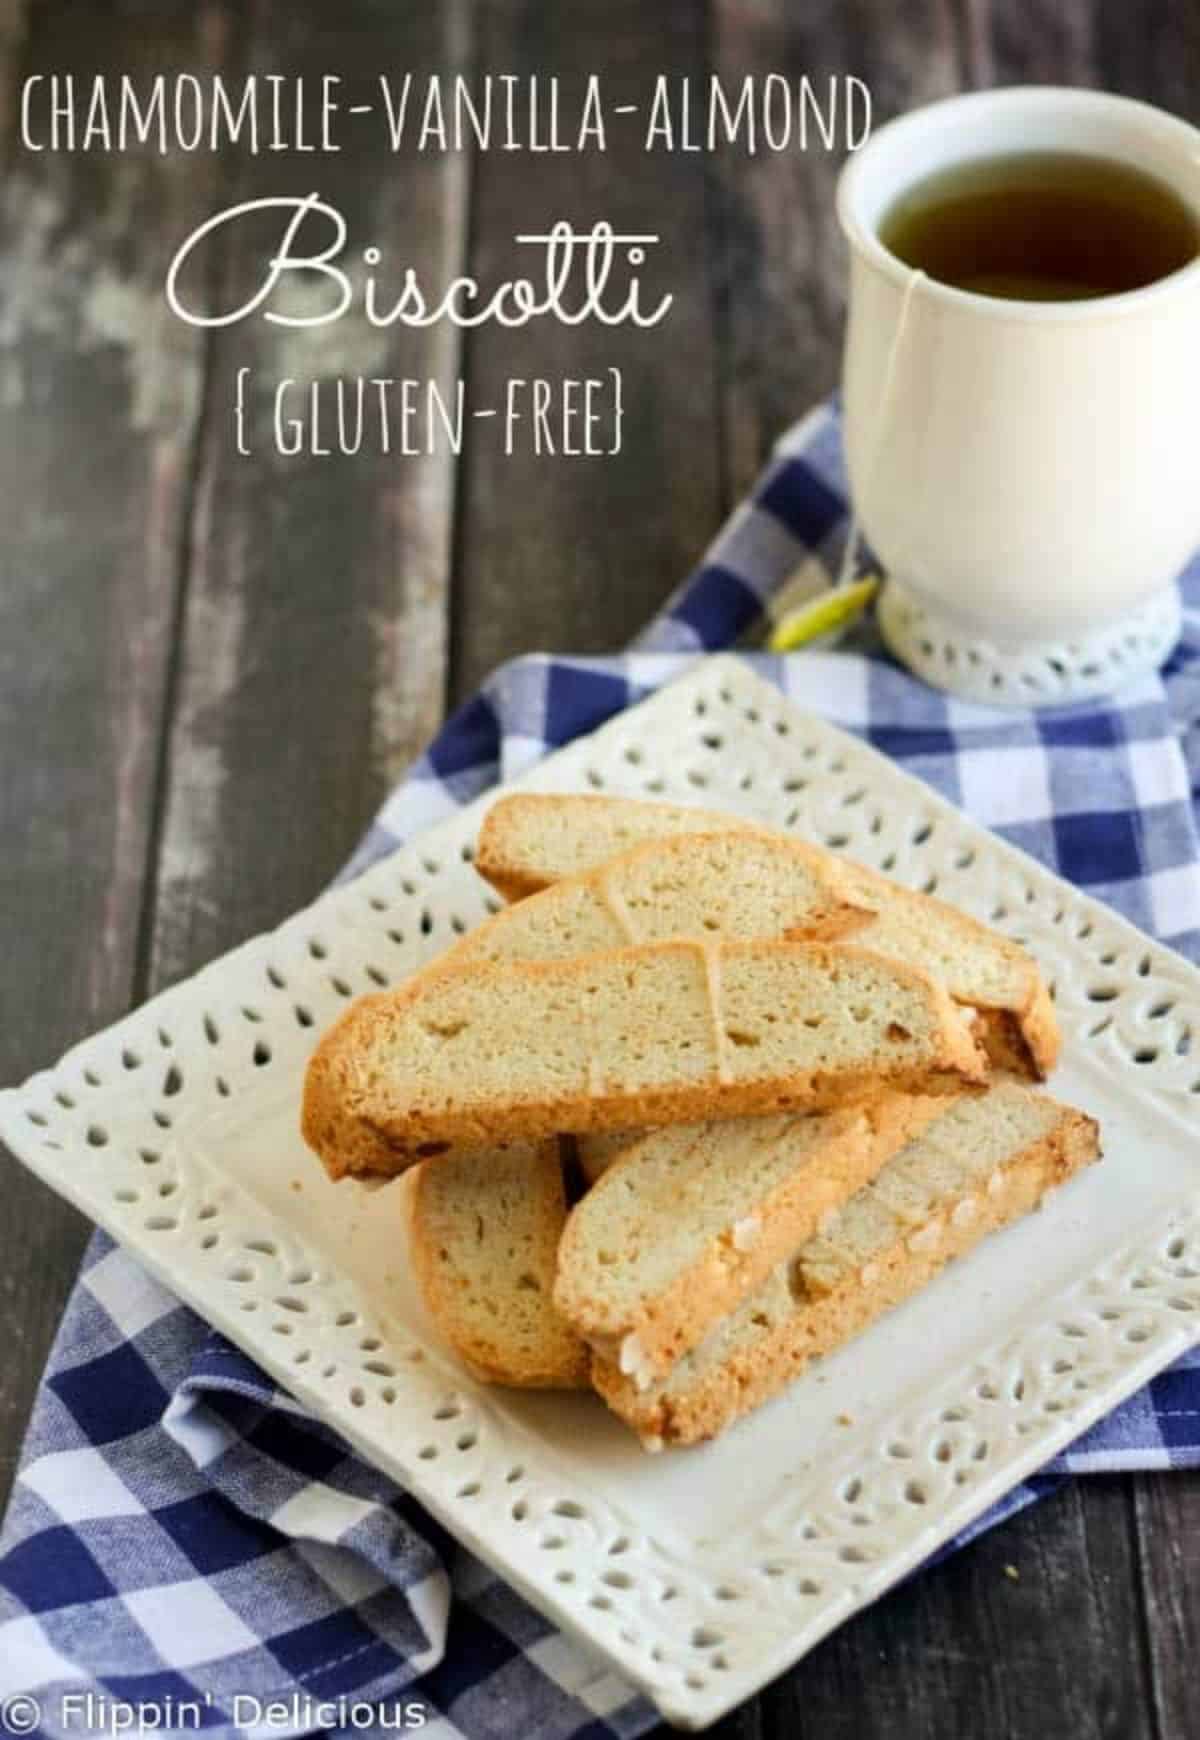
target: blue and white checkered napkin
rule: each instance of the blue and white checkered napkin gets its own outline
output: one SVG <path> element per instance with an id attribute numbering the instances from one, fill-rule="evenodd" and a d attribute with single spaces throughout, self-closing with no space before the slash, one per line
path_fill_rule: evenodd
<path id="1" fill-rule="evenodd" d="M 227 1732 L 395 1732 L 406 1714 L 440 1740 L 599 1740 L 638 1734 L 654 1723 L 651 1708 L 449 1539 L 419 1507 L 357 1458 L 99 1235 L 64 1319 L 35 1411 L 0 1549 L 0 1698 L 38 1694 L 45 1735 L 104 1729 L 104 1698 L 177 1711 L 177 1724 Z M 794 699 L 864 736 L 968 811 L 1178 949 L 1200 959 L 1200 878 L 1195 801 L 1200 791 L 1200 562 L 1185 576 L 1185 638 L 1166 670 L 1109 704 L 1037 714 L 994 711 L 937 696 L 888 662 L 868 624 L 844 650 L 757 661 Z M 352 870 L 644 695 L 701 651 L 727 647 L 762 624 L 765 603 L 805 558 L 836 572 L 847 529 L 837 414 L 826 408 L 800 424 L 698 570 L 623 658 L 585 660 L 530 656 L 505 667 L 455 716 L 381 813 Z M 1028 1503 L 1066 1472 L 1200 1465 L 1200 1357 L 1167 1371 L 977 1526 Z"/>

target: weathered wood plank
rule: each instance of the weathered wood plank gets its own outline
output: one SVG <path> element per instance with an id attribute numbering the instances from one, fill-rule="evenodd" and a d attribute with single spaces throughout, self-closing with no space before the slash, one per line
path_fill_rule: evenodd
<path id="1" fill-rule="evenodd" d="M 999 84 L 1029 80 L 1095 85 L 1155 102 L 1195 120 L 1200 112 L 1200 23 L 1193 8 L 1178 8 L 1167 1 L 1132 9 L 1116 0 L 1078 0 L 1068 5 L 1046 3 L 1016 9 L 988 0 L 967 0 L 971 72 L 978 82 Z M 1133 1574 L 1138 1595 L 1111 1635 L 1096 1634 L 1087 1651 L 1071 1648 L 1078 1661 L 1066 1671 L 1080 1677 L 1095 1673 L 1111 1657 L 1123 1664 L 1129 1680 L 1138 1684 L 1152 1731 L 1168 1737 L 1194 1732 L 1200 1719 L 1195 1686 L 1196 1615 L 1200 1608 L 1200 1582 L 1184 1544 L 1200 1536 L 1200 1483 L 1190 1474 L 1125 1482 L 1123 1491 L 1131 1512 L 1125 1530 L 1134 1542 Z M 1087 1515 L 1097 1515 L 1097 1498 L 1090 1483 L 1082 1486 L 1080 1501 Z"/>
<path id="2" fill-rule="evenodd" d="M 703 173 L 696 155 L 646 155 L 642 141 L 655 73 L 696 78 L 704 68 L 704 7 L 700 0 L 580 0 L 568 7 L 545 6 L 530 0 L 488 0 L 481 8 L 477 65 L 560 79 L 563 110 L 577 109 L 587 71 L 601 70 L 608 100 L 639 104 L 638 116 L 613 119 L 607 152 L 535 156 L 492 151 L 478 162 L 473 200 L 472 270 L 490 285 L 531 264 L 512 238 L 565 218 L 581 229 L 605 218 L 621 231 L 661 235 L 644 269 L 647 305 L 668 291 L 676 298 L 665 323 L 650 330 L 538 322 L 516 331 L 480 327 L 468 340 L 467 365 L 474 403 L 502 406 L 507 378 L 599 377 L 614 366 L 622 371 L 626 411 L 624 450 L 612 457 L 538 457 L 524 448 L 507 458 L 500 448 L 498 418 L 476 434 L 462 482 L 456 565 L 454 692 L 461 697 L 502 659 L 539 647 L 588 652 L 616 648 L 636 632 L 700 554 L 722 515 L 714 326 Z"/>
<path id="3" fill-rule="evenodd" d="M 7 165 L 10 157 L 15 118 L 19 111 L 19 92 L 21 68 L 29 21 L 30 0 L 0 0 L 0 163 Z"/>
<path id="4" fill-rule="evenodd" d="M 1200 1478 L 1193 1472 L 1145 1476 L 1130 1480 L 1140 1590 L 1151 1681 L 1150 1692 L 1157 1732 L 1164 1740 L 1200 1733 L 1200 1691 L 1195 1668 L 1200 1640 L 1200 1571 L 1197 1567 L 1197 1546 L 1200 1541 Z M 1100 0 L 1089 11 L 1088 44 L 1097 83 L 1158 104 L 1197 124 L 1200 120 L 1200 15 L 1194 6 L 1178 6 L 1164 0 L 1132 9 L 1115 0 Z"/>
<path id="5" fill-rule="evenodd" d="M 1156 1733 L 1138 1660 L 1136 1634 L 1120 1628 L 1137 1623 L 1130 1603 L 1135 1574 L 1122 1481 L 1094 1481 L 1072 1485 L 891 1594 L 829 1639 L 805 1662 L 774 1685 L 761 1700 L 763 1740 L 958 1740 L 975 1735 L 1016 1740 L 1060 1733 L 1076 1740 L 1148 1740 Z M 716 1729 L 719 1740 L 743 1740 L 736 1726 Z"/>
<path id="6" fill-rule="evenodd" d="M 4 846 L 5 969 L 0 999 L 0 1080 L 16 1081 L 88 1030 L 117 1016 L 131 1000 L 161 714 L 178 575 L 178 543 L 200 393 L 201 347 L 168 317 L 161 298 L 163 235 L 199 221 L 211 196 L 208 161 L 135 156 L 101 161 L 46 153 L 13 155 L 3 195 L 0 468 L 6 522 L 0 550 L 0 833 Z M 4 1155 L 5 1214 L 0 1225 L 0 1295 L 11 1337 L 0 1371 L 0 1492 L 5 1494 L 32 1395 L 86 1232 L 79 1218 Z M 81 9 L 63 0 L 46 0 L 32 11 L 22 65 L 27 71 L 152 71 L 214 64 L 216 8 L 172 3 L 147 7 L 122 0 Z M 13 65 L 5 50 L 22 39 L 16 7 L 8 7 L 0 33 L 0 58 L 11 115 Z"/>
<path id="7" fill-rule="evenodd" d="M 447 460 L 279 459 L 269 453 L 271 383 L 280 375 L 355 369 L 450 379 L 460 362 L 450 334 L 395 343 L 351 326 L 303 342 L 257 331 L 215 341 L 198 463 L 202 345 L 167 319 L 156 298 L 168 249 L 213 203 L 205 162 L 70 162 L 20 163 L 5 192 L 3 385 L 11 414 L 0 437 L 0 480 L 10 512 L 0 574 L 0 813 L 10 925 L 0 1076 L 12 1080 L 131 999 L 165 696 L 172 702 L 147 989 L 304 900 L 343 856 L 384 785 L 436 722 L 442 691 L 453 469 Z M 455 688 L 461 694 L 498 659 L 537 643 L 597 648 L 624 639 L 686 568 L 777 432 L 835 379 L 841 315 L 840 260 L 829 199 L 836 162 L 822 157 L 757 161 L 645 158 L 626 143 L 604 159 L 491 157 L 477 166 L 474 263 L 485 281 L 514 269 L 513 233 L 559 216 L 660 229 L 675 312 L 661 333 L 482 332 L 468 347 L 472 395 L 486 403 L 507 376 L 625 370 L 630 422 L 619 460 L 506 459 L 476 440 L 464 471 Z M 717 1731 L 729 1740 L 987 1735 L 1164 1736 L 1197 1732 L 1195 1539 L 1200 1482 L 1143 1481 L 1134 1514 L 1119 1482 L 1082 1483 L 894 1594 Z M 710 42 L 699 4 L 549 7 L 488 0 L 474 64 L 573 76 L 592 66 L 644 98 L 647 69 L 702 73 L 710 51 L 723 70 L 856 71 L 871 83 L 878 118 L 954 85 L 1032 77 L 1113 83 L 1194 114 L 1200 85 L 1195 11 L 1079 1 L 1023 7 L 955 0 L 956 36 L 947 6 L 838 8 L 714 0 Z M 0 1485 L 83 1237 L 75 1219 L 9 1164 L 0 1272 L 16 1338 L 0 1374 Z M 468 50 L 466 2 L 407 23 L 383 1 L 353 0 L 323 29 L 270 0 L 251 9 L 250 60 L 265 70 L 375 72 L 382 65 L 456 65 Z M 433 278 L 449 276 L 464 250 L 467 166 L 462 161 L 382 164 L 375 142 L 319 165 L 321 191 L 345 207 L 358 241 L 414 247 Z M 83 70 L 200 66 L 223 53 L 224 9 L 126 1 L 81 9 L 49 0 L 34 7 L 27 65 Z M 237 367 L 258 370 L 252 459 L 234 455 L 228 412 Z M 309 189 L 311 169 L 275 157 L 239 180 L 239 193 Z M 23 35 L 12 1 L 0 10 L 0 79 Z M 170 680 L 173 596 L 186 571 L 179 667 Z M 255 262 L 243 243 L 223 263 L 226 283 L 249 283 Z"/>
<path id="8" fill-rule="evenodd" d="M 1091 85 L 1097 82 L 1094 41 L 1097 6 L 1093 0 L 1030 0 L 1018 8 L 991 0 L 958 0 L 964 23 L 965 82 L 973 86 L 1004 85 L 1017 82 Z"/>
<path id="9" fill-rule="evenodd" d="M 729 1737 L 760 1733 L 771 1740 L 821 1734 L 823 1740 L 987 1735 L 1149 1735 L 1155 1732 L 1128 1502 L 1121 1482 L 1082 1482 L 887 1598 L 846 1627 L 760 1701 L 760 1710 L 741 1713 L 719 1731 Z M 838 158 L 813 153 L 750 162 L 723 155 L 717 163 L 728 355 L 724 396 L 730 475 L 738 491 L 750 481 L 778 430 L 833 384 L 839 368 L 844 262 L 831 205 Z M 891 7 L 805 9 L 714 0 L 715 63 L 728 74 L 773 70 L 816 76 L 851 70 L 869 82 L 876 122 L 968 83 L 1048 79 L 1096 83 L 1103 32 L 1140 29 L 1126 9 L 1089 5 L 986 6 L 986 0 L 926 4 L 900 21 Z M 1161 92 L 1162 67 L 1139 75 L 1138 93 Z M 1104 63 L 1107 81 L 1121 83 L 1120 58 Z M 1153 53 L 1166 61 L 1159 31 Z"/>
<path id="10" fill-rule="evenodd" d="M 728 473 L 735 499 L 748 489 L 779 433 L 832 389 L 839 374 L 845 291 L 845 253 L 834 210 L 834 185 L 845 155 L 810 137 L 807 150 L 749 156 L 726 148 L 710 164 L 716 201 L 715 244 L 725 339 L 722 390 Z M 817 91 L 827 92 L 829 79 L 854 74 L 870 87 L 874 125 L 908 108 L 952 92 L 960 82 L 960 40 L 946 0 L 920 0 L 900 13 L 886 0 L 848 8 L 832 0 L 796 8 L 782 0 L 713 0 L 712 54 L 715 69 L 731 85 L 744 76 L 779 73 L 794 82 L 807 74 Z"/>
<path id="11" fill-rule="evenodd" d="M 1101 85 L 1163 106 L 1196 124 L 1200 119 L 1200 13 L 1194 5 L 1177 5 L 1174 0 L 1152 0 L 1134 9 L 1116 0 L 1093 0 L 1095 53 Z"/>
<path id="12" fill-rule="evenodd" d="M 453 464 L 449 451 L 413 458 L 367 445 L 358 453 L 280 455 L 274 440 L 274 393 L 282 379 L 296 379 L 286 413 L 304 410 L 304 385 L 317 381 L 328 445 L 339 378 L 435 378 L 447 393 L 458 366 L 454 329 L 444 322 L 423 332 L 374 328 L 357 312 L 334 324 L 292 330 L 253 318 L 214 334 L 212 379 L 197 473 L 189 574 L 169 756 L 150 963 L 152 985 L 174 977 L 311 899 L 347 857 L 384 791 L 436 727 L 443 703 Z M 349 227 L 348 261 L 378 245 L 396 278 L 410 260 L 426 282 L 439 283 L 458 270 L 465 226 L 466 168 L 455 155 L 388 157 L 381 121 L 358 130 L 347 120 L 339 153 L 320 158 L 295 153 L 241 160 L 231 199 L 305 195 L 313 188 L 342 212 Z M 264 0 L 252 10 L 246 70 L 318 78 L 336 68 L 345 105 L 377 100 L 380 71 L 456 70 L 468 50 L 464 6 L 399 11 L 379 0 L 353 0 L 319 21 L 281 0 Z M 232 233 L 219 268 L 221 306 L 238 306 L 261 281 L 266 257 L 280 234 L 277 216 L 272 226 Z M 240 369 L 249 369 L 247 455 L 238 453 L 232 413 Z M 315 312 L 320 285 L 287 289 L 289 312 Z"/>
<path id="13" fill-rule="evenodd" d="M 1138 1570 L 1145 1612 L 1157 1732 L 1165 1740 L 1200 1734 L 1200 1682 L 1195 1669 L 1200 1650 L 1200 1577 L 1196 1571 L 1200 1539 L 1200 1480 L 1194 1472 L 1139 1476 L 1132 1480 L 1139 1552 Z"/>

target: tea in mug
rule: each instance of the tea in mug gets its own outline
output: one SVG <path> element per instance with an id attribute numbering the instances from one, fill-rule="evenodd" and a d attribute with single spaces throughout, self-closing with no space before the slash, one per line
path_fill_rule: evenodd
<path id="1" fill-rule="evenodd" d="M 1113 159 L 1072 152 L 1029 152 L 969 160 L 928 176 L 901 195 L 886 212 L 877 232 L 883 245 L 909 266 L 946 285 L 985 296 L 1045 302 L 1085 300 L 1139 289 L 1186 267 L 1200 253 L 1200 219 L 1172 189 L 1146 172 Z"/>

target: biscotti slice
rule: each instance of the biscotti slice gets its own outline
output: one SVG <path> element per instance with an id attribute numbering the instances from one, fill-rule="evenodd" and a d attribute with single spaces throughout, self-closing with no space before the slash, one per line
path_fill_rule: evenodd
<path id="1" fill-rule="evenodd" d="M 874 1096 L 885 1088 L 933 1093 L 984 1079 L 987 1070 L 966 1023 L 941 986 L 913 968 L 842 944 L 678 941 L 555 962 L 485 962 L 421 974 L 395 991 L 360 999 L 323 1038 L 309 1063 L 305 1087 L 302 1133 L 332 1173 L 392 1173 L 456 1146 L 487 1146 L 498 1140 L 539 1140 L 562 1131 L 638 1127 L 788 1110 L 820 1110 Z"/>
<path id="2" fill-rule="evenodd" d="M 886 1094 L 869 1103 L 824 1114 L 745 1119 L 656 1130 L 635 1139 L 571 1212 L 560 1247 L 554 1298 L 557 1309 L 589 1345 L 641 1385 L 663 1376 L 787 1256 L 822 1227 L 897 1151 L 935 1119 L 946 1102 L 936 1097 Z"/>
<path id="3" fill-rule="evenodd" d="M 825 1232 L 803 1245 L 662 1380 L 642 1390 L 613 1363 L 593 1359 L 592 1382 L 611 1408 L 653 1448 L 708 1439 L 777 1393 L 813 1359 L 834 1350 L 929 1282 L 945 1264 L 1033 1208 L 1048 1191 L 1099 1156 L 1098 1130 L 1094 1120 L 1015 1081 L 1004 1079 L 983 1095 L 962 1095 L 840 1211 Z"/>
<path id="4" fill-rule="evenodd" d="M 779 835 L 727 832 L 653 841 L 610 860 L 583 875 L 568 878 L 500 912 L 468 934 L 436 962 L 438 968 L 454 969 L 478 960 L 559 959 L 672 939 L 717 937 L 830 939 L 849 934 L 873 918 L 874 905 L 854 903 L 839 864 L 827 853 Z"/>
<path id="5" fill-rule="evenodd" d="M 449 1156 L 419 1167 L 411 1197 L 410 1246 L 422 1295 L 439 1330 L 472 1372 L 483 1380 L 517 1387 L 586 1388 L 588 1364 L 585 1347 L 555 1309 L 551 1299 L 557 1251 L 567 1212 L 557 1143 L 548 1143 Z"/>
<path id="6" fill-rule="evenodd" d="M 474 860 L 476 870 L 508 900 L 520 900 L 558 881 L 587 872 L 643 843 L 684 835 L 750 829 L 754 826 L 722 812 L 684 806 L 590 795 L 516 793 L 495 801 L 482 820 Z"/>
<path id="7" fill-rule="evenodd" d="M 1044 1079 L 1058 1059 L 1060 1036 L 1051 998 L 1036 962 L 1017 944 L 944 902 L 907 890 L 881 874 L 812 845 L 807 849 L 835 865 L 854 901 L 870 908 L 876 916 L 854 934 L 860 944 L 919 966 L 941 978 L 956 1001 L 979 1010 L 980 1035 L 996 1065 Z M 508 884 L 527 892 L 599 863 L 616 848 L 613 841 L 654 834 L 674 837 L 721 826 L 741 832 L 751 826 L 742 819 L 666 804 L 597 795 L 575 798 L 549 794 L 516 794 L 493 805 L 481 830 L 481 871 L 502 890 Z"/>
<path id="8" fill-rule="evenodd" d="M 934 896 L 905 889 L 878 872 L 848 860 L 839 860 L 839 869 L 860 905 L 874 908 L 874 916 L 854 932 L 861 945 L 921 967 L 945 984 L 954 1000 L 979 1010 L 982 1038 L 995 1065 L 1044 1079 L 1057 1062 L 1061 1043 L 1059 1027 L 1047 985 L 1035 960 L 1018 944 Z"/>

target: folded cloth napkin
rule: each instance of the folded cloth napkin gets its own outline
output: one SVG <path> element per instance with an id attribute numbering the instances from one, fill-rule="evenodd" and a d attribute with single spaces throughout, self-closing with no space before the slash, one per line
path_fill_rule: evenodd
<path id="1" fill-rule="evenodd" d="M 560 1633 L 447 1536 L 414 1502 L 366 1465 L 105 1239 L 95 1237 L 59 1333 L 36 1405 L 0 1547 L 0 1700 L 36 1695 L 46 1736 L 106 1728 L 105 1700 L 146 1706 L 146 1722 L 223 1733 L 384 1733 L 418 1725 L 439 1740 L 608 1740 L 651 1728 L 654 1712 L 602 1663 Z M 1195 801 L 1200 792 L 1200 561 L 1184 576 L 1185 637 L 1166 669 L 1109 703 L 1032 714 L 985 709 L 936 695 L 887 661 L 869 623 L 842 650 L 754 660 L 793 699 L 867 738 L 969 812 L 1190 957 L 1200 960 L 1200 878 Z M 761 626 L 767 601 L 806 559 L 816 582 L 839 569 L 848 529 L 837 410 L 824 406 L 788 435 L 751 500 L 732 517 L 703 564 L 623 658 L 527 657 L 505 667 L 455 716 L 382 811 L 348 874 L 642 696 L 704 651 L 725 648 Z M 1066 1473 L 1200 1465 L 1200 1358 L 1190 1357 L 1163 1374 L 981 1521 L 974 1533 L 1029 1502 Z"/>

